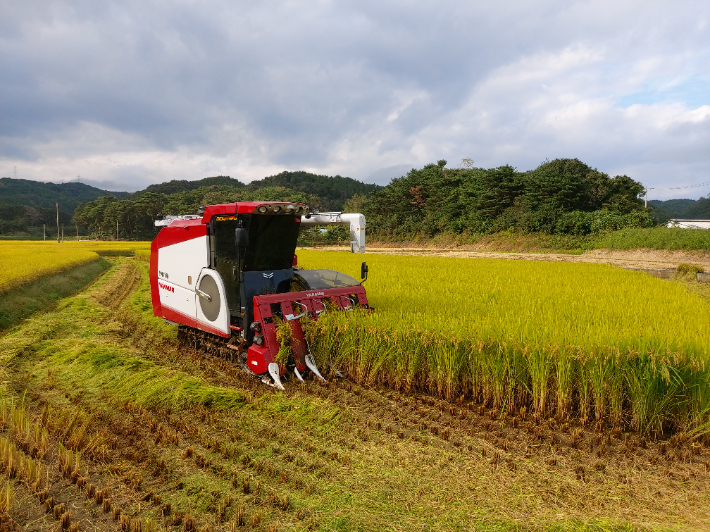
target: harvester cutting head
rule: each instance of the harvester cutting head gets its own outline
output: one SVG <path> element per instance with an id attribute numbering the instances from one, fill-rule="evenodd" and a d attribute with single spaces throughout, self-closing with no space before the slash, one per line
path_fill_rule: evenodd
<path id="1" fill-rule="evenodd" d="M 221 338 L 226 347 L 238 352 L 240 359 L 253 374 L 262 376 L 267 383 L 282 389 L 281 379 L 289 367 L 300 381 L 309 372 L 318 378 L 323 379 L 309 350 L 300 319 L 315 319 L 328 308 L 347 310 L 357 307 L 369 309 L 364 286 L 354 278 L 332 270 L 302 270 L 297 267 L 295 249 L 302 217 L 308 215 L 308 207 L 304 204 L 276 202 L 245 202 L 208 206 L 199 215 L 168 217 L 155 222 L 162 229 L 151 245 L 150 279 L 154 314 L 174 323 Z M 289 327 L 290 357 L 286 362 L 277 356 L 282 345 L 277 338 L 276 322 L 282 322 Z M 366 277 L 367 267 L 363 262 L 362 275 Z"/>

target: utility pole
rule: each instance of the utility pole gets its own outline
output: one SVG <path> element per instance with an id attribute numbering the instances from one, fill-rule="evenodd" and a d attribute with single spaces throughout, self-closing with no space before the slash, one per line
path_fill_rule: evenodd
<path id="1" fill-rule="evenodd" d="M 64 224 L 62 224 L 61 233 L 61 241 L 63 244 L 64 240 Z"/>
<path id="2" fill-rule="evenodd" d="M 59 244 L 60 242 L 60 236 L 59 217 L 58 203 L 59 202 L 55 203 L 56 209 L 57 230 L 57 240 Z"/>
<path id="3" fill-rule="evenodd" d="M 46 224 L 43 224 L 43 240 L 46 241 Z"/>
<path id="4" fill-rule="evenodd" d="M 76 231 L 76 238 L 78 242 L 79 240 L 79 233 L 78 224 L 75 225 Z"/>
<path id="5" fill-rule="evenodd" d="M 119 238 L 119 222 L 117 217 L 116 226 L 116 239 L 118 242 Z"/>

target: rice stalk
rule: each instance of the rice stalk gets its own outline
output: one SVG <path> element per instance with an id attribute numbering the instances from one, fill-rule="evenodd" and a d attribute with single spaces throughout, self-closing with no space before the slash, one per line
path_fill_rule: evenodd
<path id="1" fill-rule="evenodd" d="M 553 354 L 556 382 L 556 396 L 557 402 L 556 406 L 558 419 L 563 420 L 571 413 L 573 392 L 573 388 L 575 361 L 573 353 L 567 346 L 555 346 Z"/>
<path id="2" fill-rule="evenodd" d="M 292 353 L 291 344 L 293 337 L 293 332 L 290 324 L 288 321 L 284 321 L 275 315 L 274 320 L 277 343 L 279 343 L 279 349 L 273 360 L 282 367 L 285 367 Z"/>

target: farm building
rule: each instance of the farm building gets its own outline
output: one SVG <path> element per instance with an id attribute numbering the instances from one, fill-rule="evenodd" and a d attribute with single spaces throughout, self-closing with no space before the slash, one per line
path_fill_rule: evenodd
<path id="1" fill-rule="evenodd" d="M 703 220 L 681 219 L 672 219 L 667 222 L 667 227 L 672 228 L 672 227 L 694 229 L 710 229 L 710 220 Z"/>

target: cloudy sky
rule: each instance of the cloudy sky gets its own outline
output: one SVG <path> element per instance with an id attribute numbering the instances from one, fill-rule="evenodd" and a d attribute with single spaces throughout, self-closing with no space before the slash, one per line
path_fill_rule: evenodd
<path id="1" fill-rule="evenodd" d="M 443 158 L 456 167 L 464 157 L 485 168 L 510 164 L 521 170 L 532 169 L 546 159 L 572 156 L 612 175 L 625 173 L 651 187 L 649 198 L 694 197 L 710 194 L 710 186 L 679 190 L 660 189 L 710 182 L 710 3 L 706 0 L 670 2 L 638 1 L 395 2 L 369 1 L 152 2 L 125 0 L 121 2 L 71 1 L 23 2 L 0 0 L 0 175 L 45 181 L 62 182 L 76 180 L 115 190 L 135 190 L 156 182 L 229 174 L 246 182 L 286 170 L 303 170 L 385 184 L 408 170 Z"/>

